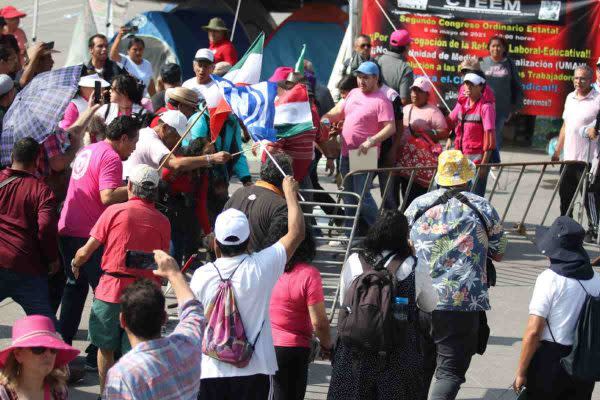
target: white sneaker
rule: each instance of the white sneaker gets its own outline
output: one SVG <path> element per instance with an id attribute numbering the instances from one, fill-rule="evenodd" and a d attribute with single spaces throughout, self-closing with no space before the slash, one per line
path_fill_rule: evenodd
<path id="1" fill-rule="evenodd" d="M 332 247 L 345 248 L 347 245 L 347 239 L 345 240 L 332 240 L 328 242 L 329 246 Z"/>

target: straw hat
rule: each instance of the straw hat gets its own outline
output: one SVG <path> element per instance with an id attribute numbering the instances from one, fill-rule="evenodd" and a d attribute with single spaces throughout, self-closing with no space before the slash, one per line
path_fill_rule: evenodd
<path id="1" fill-rule="evenodd" d="M 17 348 L 25 348 L 42 347 L 57 350 L 54 368 L 59 368 L 64 366 L 77 357 L 80 351 L 65 343 L 56 332 L 53 321 L 49 317 L 38 315 L 31 315 L 16 321 L 12 328 L 12 344 L 7 348 L 0 352 L 0 368 L 3 368 L 13 350 Z"/>
<path id="2" fill-rule="evenodd" d="M 210 19 L 208 25 L 202 27 L 202 29 L 206 31 L 210 30 L 217 31 L 229 31 L 229 30 L 226 26 L 224 20 L 218 17 L 213 17 L 215 18 Z"/>
<path id="3" fill-rule="evenodd" d="M 198 94 L 194 91 L 190 89 L 182 87 L 171 88 L 167 89 L 167 96 L 170 100 L 174 100 L 181 103 L 194 107 L 198 106 L 199 100 Z"/>
<path id="4" fill-rule="evenodd" d="M 481 71 L 481 67 L 479 61 L 476 57 L 468 56 L 463 59 L 463 60 L 458 67 L 458 71 L 460 72 L 465 69 L 472 71 Z"/>
<path id="5" fill-rule="evenodd" d="M 460 150 L 446 150 L 439 155 L 438 162 L 438 168 L 435 180 L 438 185 L 446 187 L 449 186 L 457 186 L 465 184 L 471 180 L 475 176 L 476 168 L 473 162 L 466 157 Z"/>

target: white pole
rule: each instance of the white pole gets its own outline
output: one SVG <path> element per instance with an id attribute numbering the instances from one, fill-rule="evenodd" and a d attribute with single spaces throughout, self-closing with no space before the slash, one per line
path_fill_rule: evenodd
<path id="1" fill-rule="evenodd" d="M 238 0 L 233 24 L 231 32 L 230 41 L 232 41 L 233 42 L 235 31 L 240 10 L 242 0 Z"/>
<path id="2" fill-rule="evenodd" d="M 349 8 L 349 24 L 350 36 L 350 40 L 348 43 L 349 49 L 349 53 L 351 56 L 353 49 L 353 43 L 355 39 L 355 4 L 356 4 L 355 0 L 348 0 Z"/>
<path id="3" fill-rule="evenodd" d="M 449 112 L 453 112 L 452 111 L 430 78 L 418 60 L 414 55 L 410 54 L 410 55 L 431 85 L 439 99 L 440 99 L 445 107 Z M 397 28 L 392 21 L 379 2 L 379 0 L 375 0 L 380 9 L 387 20 L 394 30 L 398 29 Z"/>
<path id="4" fill-rule="evenodd" d="M 113 7 L 112 0 L 107 0 L 106 21 L 106 36 L 110 39 L 112 35 L 113 29 L 112 30 L 113 14 Z"/>
<path id="5" fill-rule="evenodd" d="M 34 0 L 33 16 L 32 35 L 32 42 L 36 43 L 37 35 L 38 18 L 39 8 L 39 0 Z"/>

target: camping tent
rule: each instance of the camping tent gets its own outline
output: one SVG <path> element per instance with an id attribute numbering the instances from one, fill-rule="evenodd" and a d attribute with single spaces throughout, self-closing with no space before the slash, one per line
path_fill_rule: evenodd
<path id="1" fill-rule="evenodd" d="M 314 64 L 317 80 L 323 84 L 327 84 L 341 43 L 345 32 L 345 28 L 349 16 L 337 6 L 332 4 L 318 3 L 307 3 L 281 23 L 277 29 L 269 36 L 265 45 L 262 72 L 262 79 L 268 79 L 277 66 L 293 66 L 296 62 L 303 44 L 307 45 L 305 58 L 311 60 Z"/>
<path id="2" fill-rule="evenodd" d="M 145 12 L 132 19 L 128 24 L 136 25 L 139 30 L 136 35 L 144 40 L 146 47 L 144 57 L 148 59 L 156 69 L 153 73 L 158 74 L 158 68 L 166 62 L 176 62 L 182 67 L 184 79 L 193 76 L 192 62 L 197 49 L 209 46 L 206 32 L 200 28 L 207 24 L 210 18 L 217 16 L 223 18 L 228 26 L 232 26 L 233 18 L 232 14 L 210 14 L 188 9 L 177 9 L 171 12 Z M 239 25 L 233 41 L 241 57 L 249 45 L 249 38 Z M 127 40 L 123 40 L 120 50 L 124 54 L 127 44 Z"/>

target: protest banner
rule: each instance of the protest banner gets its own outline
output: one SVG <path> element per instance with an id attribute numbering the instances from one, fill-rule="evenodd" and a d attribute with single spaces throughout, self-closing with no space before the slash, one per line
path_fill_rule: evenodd
<path id="1" fill-rule="evenodd" d="M 573 90 L 572 80 L 573 70 L 578 65 L 587 64 L 593 67 L 600 53 L 600 43 L 596 40 L 600 24 L 600 2 L 592 0 L 562 1 L 499 0 L 363 0 L 362 19 L 362 32 L 372 37 L 374 54 L 381 54 L 386 46 L 392 28 L 377 5 L 379 1 L 396 26 L 408 30 L 414 40 L 410 51 L 420 62 L 451 107 L 456 101 L 460 79 L 457 68 L 464 56 L 475 56 L 482 58 L 489 55 L 488 42 L 493 35 L 503 36 L 509 43 L 509 54 L 518 70 L 524 86 L 525 106 L 522 113 L 530 115 L 561 117 L 565 96 Z M 408 60 L 418 76 L 422 74 L 410 56 Z"/>

